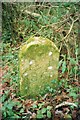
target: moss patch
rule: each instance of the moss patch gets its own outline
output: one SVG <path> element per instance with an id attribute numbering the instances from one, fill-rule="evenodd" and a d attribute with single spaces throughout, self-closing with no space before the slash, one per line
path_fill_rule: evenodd
<path id="1" fill-rule="evenodd" d="M 58 75 L 58 69 L 57 71 L 58 65 L 59 56 L 59 52 L 58 50 L 54 43 L 49 40 L 50 39 L 46 39 L 41 37 L 33 37 L 33 38 L 31 37 L 28 41 L 23 44 L 25 45 L 22 45 L 19 53 L 20 65 L 20 74 L 21 78 L 20 83 L 20 89 L 21 95 L 24 95 L 34 97 L 39 95 L 41 91 L 44 91 L 46 85 L 52 86 L 51 80 L 56 79 Z M 53 86 L 54 88 L 54 85 Z"/>

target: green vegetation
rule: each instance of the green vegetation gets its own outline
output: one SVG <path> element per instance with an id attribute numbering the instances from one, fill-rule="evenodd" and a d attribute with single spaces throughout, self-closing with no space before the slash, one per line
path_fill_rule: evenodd
<path id="1" fill-rule="evenodd" d="M 62 118 L 74 118 L 77 120 L 79 120 L 78 100 L 79 88 L 80 85 L 78 80 L 79 78 L 80 73 L 79 68 L 79 50 L 80 46 L 79 45 L 78 35 L 79 9 L 79 3 L 14 3 L 10 3 L 4 2 L 6 3 L 2 3 L 2 41 L 0 42 L 1 56 L 2 54 L 1 59 L 2 59 L 0 69 L 0 76 L 2 79 L 2 86 L 0 87 L 1 91 L 0 100 L 0 106 L 2 106 L 1 110 L 2 112 L 2 120 L 17 119 L 24 119 L 28 120 L 32 119 L 36 120 L 37 119 L 50 120 L 54 118 L 54 120 L 56 120 L 56 115 L 58 115 L 59 119 L 62 114 Z M 19 86 L 20 77 L 19 72 L 19 65 L 18 67 L 19 62 L 18 57 L 20 45 L 22 44 L 32 36 L 40 36 L 45 37 L 51 39 L 56 45 L 60 51 L 59 72 L 59 76 L 58 81 L 54 80 L 52 80 L 52 84 L 55 84 L 55 82 L 58 82 L 58 86 L 55 86 L 55 90 L 49 86 L 47 86 L 45 90 L 41 92 L 41 96 L 37 97 L 34 99 L 26 99 L 25 96 L 21 97 L 20 95 Z M 58 105 L 65 101 L 68 102 L 67 105 L 63 105 L 60 107 L 56 105 Z M 69 103 L 73 103 L 73 104 L 70 105 Z M 60 112 L 60 117 L 59 115 Z"/>

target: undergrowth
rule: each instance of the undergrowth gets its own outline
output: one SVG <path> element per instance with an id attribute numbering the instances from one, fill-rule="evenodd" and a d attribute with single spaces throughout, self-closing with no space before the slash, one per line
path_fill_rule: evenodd
<path id="1" fill-rule="evenodd" d="M 78 7 L 77 3 L 59 3 L 54 3 L 56 4 L 50 3 L 30 3 L 26 4 L 22 3 L 4 3 L 2 4 L 3 12 L 2 21 L 3 19 L 2 28 L 3 32 L 2 33 L 2 42 L 0 43 L 1 49 L 1 60 L 2 58 L 0 69 L 0 76 L 2 79 L 1 84 L 2 82 L 1 88 L 0 103 L 2 115 L 2 120 L 20 119 L 24 119 L 28 120 L 33 119 L 43 119 L 50 120 L 54 118 L 54 120 L 58 119 L 57 118 L 61 119 L 61 117 L 65 119 L 68 118 L 68 119 L 72 119 L 74 120 L 76 117 L 76 120 L 79 118 L 78 109 L 79 85 L 80 86 L 78 82 L 78 77 L 80 74 L 78 68 L 79 65 L 78 60 L 78 54 L 79 48 L 78 48 L 76 40 L 78 32 L 77 28 L 78 22 Z M 20 45 L 26 41 L 32 35 L 38 36 L 42 36 L 50 39 L 54 42 L 61 51 L 60 53 L 59 70 L 59 79 L 58 81 L 54 80 L 51 80 L 52 84 L 55 84 L 55 82 L 58 82 L 58 86 L 55 86 L 55 90 L 49 86 L 47 86 L 45 90 L 40 92 L 42 96 L 38 97 L 34 99 L 27 99 L 23 97 L 25 96 L 20 96 L 19 85 L 20 80 L 18 63 L 19 65 L 18 54 Z M 69 103 L 75 103 L 75 107 L 73 104 L 71 106 L 67 105 L 66 107 L 61 106 L 59 109 L 55 109 L 57 105 L 66 101 Z M 67 50 L 61 48 L 65 45 Z M 6 21 L 3 20 L 7 17 Z M 59 117 L 59 112 L 61 112 L 60 116 Z M 36 13 L 35 15 L 31 13 Z"/>

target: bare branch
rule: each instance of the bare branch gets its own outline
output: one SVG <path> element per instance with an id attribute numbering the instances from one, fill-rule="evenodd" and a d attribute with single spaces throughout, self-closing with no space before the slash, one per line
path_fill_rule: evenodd
<path id="1" fill-rule="evenodd" d="M 60 104 L 55 107 L 55 109 L 57 109 L 63 106 L 72 106 L 77 107 L 77 105 L 73 103 L 69 102 L 64 102 Z"/>
<path id="2" fill-rule="evenodd" d="M 70 33 L 72 29 L 74 24 L 79 18 L 75 19 L 77 20 L 72 20 L 72 23 L 70 28 L 67 34 L 62 40 L 63 41 L 67 38 Z M 64 41 L 67 42 L 68 42 L 68 40 Z"/>

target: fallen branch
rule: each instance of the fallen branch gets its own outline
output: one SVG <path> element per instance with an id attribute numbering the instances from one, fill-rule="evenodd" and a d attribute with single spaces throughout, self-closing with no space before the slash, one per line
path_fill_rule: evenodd
<path id="1" fill-rule="evenodd" d="M 27 10 L 25 10 L 25 13 L 30 15 L 34 17 L 40 17 L 41 15 L 37 13 L 33 13 Z"/>
<path id="2" fill-rule="evenodd" d="M 64 102 L 60 104 L 55 107 L 55 109 L 57 109 L 63 106 L 72 106 L 77 107 L 77 105 L 73 103 L 68 102 Z"/>

